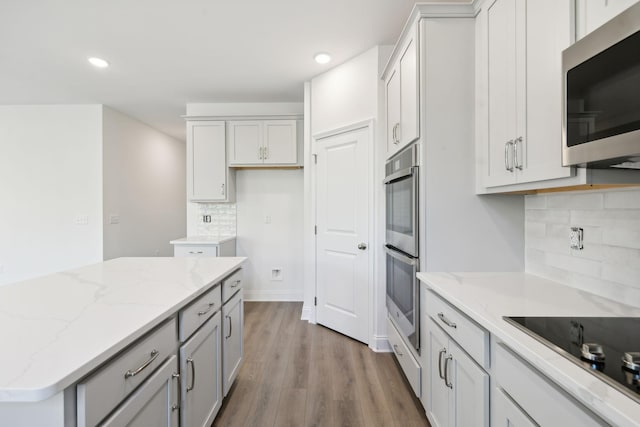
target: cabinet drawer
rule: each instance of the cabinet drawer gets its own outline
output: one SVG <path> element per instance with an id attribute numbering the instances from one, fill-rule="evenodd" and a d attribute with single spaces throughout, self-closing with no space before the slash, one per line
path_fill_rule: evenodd
<path id="1" fill-rule="evenodd" d="M 174 245 L 174 257 L 214 257 L 218 256 L 218 249 L 217 245 Z"/>
<path id="2" fill-rule="evenodd" d="M 489 369 L 489 332 L 446 302 L 436 294 L 430 291 L 427 295 L 426 308 L 427 314 L 451 336 L 475 361 L 485 369 Z"/>
<path id="3" fill-rule="evenodd" d="M 420 398 L 421 394 L 421 368 L 420 366 L 413 356 L 411 352 L 402 339 L 400 334 L 395 327 L 395 326 L 389 318 L 387 319 L 388 337 L 390 345 L 394 352 L 399 363 L 403 370 L 408 381 L 417 397 Z"/>
<path id="4" fill-rule="evenodd" d="M 538 425 L 589 426 L 601 426 L 607 424 L 592 413 L 585 407 L 528 364 L 522 360 L 501 344 L 496 346 L 494 370 L 497 385 L 503 389 Z"/>
<path id="5" fill-rule="evenodd" d="M 176 338 L 176 319 L 172 319 L 153 332 L 127 348 L 121 354 L 101 368 L 77 386 L 77 411 L 79 427 L 96 425 L 100 421 L 159 367 L 165 359 L 176 352 L 177 343 Z"/>
<path id="6" fill-rule="evenodd" d="M 243 287 L 242 272 L 240 268 L 230 276 L 223 280 L 222 285 L 222 301 L 227 302 L 237 291 Z"/>
<path id="7" fill-rule="evenodd" d="M 203 323 L 221 308 L 221 294 L 220 285 L 216 285 L 211 289 L 197 299 L 187 307 L 180 311 L 179 316 L 179 340 L 182 342 L 186 341 Z"/>

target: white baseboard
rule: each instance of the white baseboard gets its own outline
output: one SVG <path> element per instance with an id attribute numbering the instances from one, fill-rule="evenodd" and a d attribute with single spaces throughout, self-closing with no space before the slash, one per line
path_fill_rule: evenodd
<path id="1" fill-rule="evenodd" d="M 388 340 L 388 336 L 385 335 L 383 336 L 374 335 L 371 340 L 369 346 L 374 352 L 378 352 L 382 353 L 391 352 L 392 350 Z"/>
<path id="2" fill-rule="evenodd" d="M 265 290 L 247 289 L 243 289 L 245 301 L 299 301 L 303 301 L 303 291 L 295 290 Z"/>
<path id="3" fill-rule="evenodd" d="M 315 307 L 311 305 L 304 305 L 302 310 L 301 319 L 302 320 L 306 320 L 310 323 L 315 324 L 316 322 L 315 311 Z"/>

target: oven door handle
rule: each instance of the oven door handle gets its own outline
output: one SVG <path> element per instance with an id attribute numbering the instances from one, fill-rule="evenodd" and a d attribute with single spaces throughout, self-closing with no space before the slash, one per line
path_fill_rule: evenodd
<path id="1" fill-rule="evenodd" d="M 412 258 L 402 254 L 399 252 L 389 248 L 389 247 L 385 245 L 384 249 L 387 254 L 396 259 L 406 264 L 408 264 L 412 266 L 417 266 L 418 260 L 419 259 Z"/>
<path id="2" fill-rule="evenodd" d="M 394 181 L 407 177 L 412 176 L 414 173 L 414 168 L 416 167 L 412 167 L 404 169 L 403 169 L 393 173 L 393 174 L 387 176 L 383 181 L 384 184 L 388 184 Z"/>

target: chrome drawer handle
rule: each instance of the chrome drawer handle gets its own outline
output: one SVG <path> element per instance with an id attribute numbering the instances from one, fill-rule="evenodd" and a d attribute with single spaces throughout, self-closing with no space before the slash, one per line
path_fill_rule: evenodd
<path id="1" fill-rule="evenodd" d="M 203 254 L 203 251 L 189 251 L 190 254 Z"/>
<path id="2" fill-rule="evenodd" d="M 241 282 L 240 280 L 236 280 L 232 286 L 231 284 L 231 288 L 234 288 L 238 286 Z"/>
<path id="3" fill-rule="evenodd" d="M 457 328 L 457 325 L 446 318 L 442 312 L 441 311 L 438 315 L 439 319 L 448 326 L 452 328 Z"/>
<path id="4" fill-rule="evenodd" d="M 444 374 L 442 372 L 442 358 L 445 353 L 446 355 L 446 348 L 442 348 L 439 353 L 438 364 L 438 369 L 440 378 L 444 380 L 445 378 Z"/>
<path id="5" fill-rule="evenodd" d="M 191 385 L 186 387 L 186 391 L 188 392 L 193 390 L 195 386 L 195 364 L 193 359 L 188 357 L 186 361 L 187 365 L 191 365 L 191 374 L 192 380 Z"/>
<path id="6" fill-rule="evenodd" d="M 444 370 L 445 372 L 445 377 L 444 379 L 446 386 L 450 388 L 451 389 L 453 388 L 453 384 L 450 382 L 449 381 L 449 377 L 448 372 L 449 374 L 448 367 L 449 361 L 453 358 L 450 354 L 445 360 Z"/>
<path id="7" fill-rule="evenodd" d="M 231 337 L 232 333 L 232 319 L 229 315 L 225 316 L 229 321 L 229 335 L 225 336 L 225 339 L 227 339 Z"/>
<path id="8" fill-rule="evenodd" d="M 401 357 L 403 356 L 403 353 L 400 352 L 397 345 L 395 344 L 394 343 L 393 347 L 396 354 Z"/>
<path id="9" fill-rule="evenodd" d="M 155 349 L 151 351 L 150 355 L 150 359 L 148 360 L 144 363 L 138 368 L 134 370 L 129 370 L 124 374 L 125 379 L 127 378 L 134 377 L 140 373 L 146 368 L 158 357 L 159 353 L 156 349 Z"/>
<path id="10" fill-rule="evenodd" d="M 198 311 L 197 314 L 199 316 L 206 315 L 215 305 L 215 303 L 213 302 L 209 303 L 208 302 L 208 307 L 206 310 L 202 311 Z"/>

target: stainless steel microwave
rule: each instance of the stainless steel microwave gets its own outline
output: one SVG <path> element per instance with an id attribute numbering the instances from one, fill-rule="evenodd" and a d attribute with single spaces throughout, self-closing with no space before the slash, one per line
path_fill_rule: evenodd
<path id="1" fill-rule="evenodd" d="M 640 168 L 640 3 L 637 3 L 565 50 L 562 55 L 563 73 L 563 143 L 562 158 L 563 166 L 570 166 Z"/>

